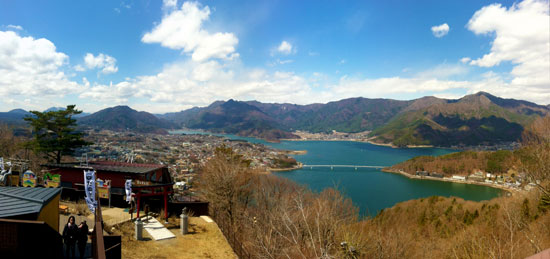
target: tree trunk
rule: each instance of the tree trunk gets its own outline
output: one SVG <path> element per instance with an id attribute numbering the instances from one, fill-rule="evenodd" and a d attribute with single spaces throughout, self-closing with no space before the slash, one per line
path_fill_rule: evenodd
<path id="1" fill-rule="evenodd" d="M 56 163 L 59 164 L 60 164 L 61 158 L 61 151 L 58 151 L 56 155 Z"/>

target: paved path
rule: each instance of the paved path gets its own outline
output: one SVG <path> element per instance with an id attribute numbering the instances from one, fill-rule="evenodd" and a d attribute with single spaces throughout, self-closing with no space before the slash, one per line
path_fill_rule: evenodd
<path id="1" fill-rule="evenodd" d="M 204 220 L 205 222 L 210 223 L 215 222 L 208 216 L 202 215 L 204 216 L 200 216 L 200 218 Z"/>
<path id="2" fill-rule="evenodd" d="M 130 214 L 122 208 L 118 208 L 114 207 L 110 208 L 103 208 L 102 206 L 102 212 L 104 223 L 107 225 L 115 225 L 130 220 Z M 134 212 L 134 216 L 135 218 L 135 214 Z"/>
<path id="3" fill-rule="evenodd" d="M 145 230 L 150 234 L 153 239 L 157 241 L 166 239 L 175 238 L 175 235 L 170 231 L 162 224 L 154 218 L 152 217 L 148 217 L 148 220 L 143 222 L 143 226 Z"/>

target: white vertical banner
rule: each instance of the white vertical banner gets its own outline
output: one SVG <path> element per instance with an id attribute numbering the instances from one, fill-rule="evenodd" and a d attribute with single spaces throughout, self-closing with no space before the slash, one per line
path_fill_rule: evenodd
<path id="1" fill-rule="evenodd" d="M 84 170 L 84 181 L 85 193 L 86 195 L 85 200 L 89 208 L 94 214 L 97 203 L 95 199 L 95 191 L 96 186 L 95 181 L 95 171 L 92 170 L 88 171 Z"/>
<path id="2" fill-rule="evenodd" d="M 126 200 L 126 201 L 130 203 L 131 201 L 132 185 L 132 181 L 133 180 L 130 179 L 126 180 L 125 184 Z"/>
<path id="3" fill-rule="evenodd" d="M 5 167 L 4 169 L 4 162 L 3 157 L 0 157 L 0 170 L 3 171 L 4 171 Z"/>

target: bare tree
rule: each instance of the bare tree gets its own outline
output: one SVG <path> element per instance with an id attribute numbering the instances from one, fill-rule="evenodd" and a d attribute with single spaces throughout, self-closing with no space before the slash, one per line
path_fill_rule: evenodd
<path id="1" fill-rule="evenodd" d="M 221 147 L 217 149 L 214 157 L 206 163 L 200 175 L 198 183 L 202 194 L 210 203 L 210 208 L 214 215 L 228 220 L 231 227 L 235 227 L 236 218 L 242 214 L 250 201 L 252 170 L 248 167 L 248 162 L 229 148 Z"/>
<path id="2" fill-rule="evenodd" d="M 549 184 L 550 180 L 550 116 L 547 116 L 536 119 L 530 127 L 526 129 L 522 136 L 523 146 L 520 152 L 521 162 L 522 168 L 525 170 L 529 177 L 542 193 L 541 204 L 544 207 L 550 207 L 550 188 Z"/>

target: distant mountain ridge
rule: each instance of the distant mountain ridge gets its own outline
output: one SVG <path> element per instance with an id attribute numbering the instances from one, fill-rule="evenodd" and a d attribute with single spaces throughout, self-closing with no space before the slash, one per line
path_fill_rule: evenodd
<path id="1" fill-rule="evenodd" d="M 15 125 L 19 126 L 21 125 L 25 125 L 26 123 L 23 119 L 24 117 L 32 115 L 32 113 L 22 109 L 14 109 L 7 112 L 0 112 L 0 122 L 10 125 Z"/>
<path id="2" fill-rule="evenodd" d="M 514 141 L 519 139 L 524 128 L 536 118 L 550 114 L 550 106 L 538 105 L 527 101 L 499 98 L 484 91 L 453 100 L 429 96 L 407 101 L 387 99 L 349 98 L 324 104 L 318 103 L 306 105 L 269 103 L 263 103 L 256 101 L 216 101 L 206 107 L 196 107 L 178 112 L 155 115 L 145 112 L 138 112 L 126 106 L 111 107 L 83 117 L 78 118 L 78 123 L 86 127 L 122 131 L 128 130 L 145 133 L 167 133 L 168 129 L 181 127 L 262 138 L 272 140 L 299 138 L 291 132 L 298 130 L 316 133 L 323 132 L 328 133 L 334 131 L 352 133 L 370 131 L 370 141 L 400 146 L 417 145 L 433 145 L 438 146 L 495 144 Z M 0 112 L 0 122 L 24 125 L 23 118 L 32 113 L 19 109 L 8 112 Z"/>
<path id="3" fill-rule="evenodd" d="M 515 141 L 519 139 L 524 128 L 537 117 L 550 114 L 550 107 L 521 100 L 499 98 L 484 91 L 455 100 L 427 97 L 406 101 L 386 99 L 350 98 L 324 104 L 313 104 L 307 105 L 264 103 L 253 101 L 244 102 L 232 100 L 226 102 L 216 101 L 207 107 L 190 109 L 176 113 L 165 114 L 161 116 L 183 127 L 236 134 L 247 136 L 262 137 L 266 132 L 275 131 L 283 138 L 295 130 L 314 132 L 357 132 L 370 131 L 371 141 L 381 143 L 391 143 L 398 146 L 419 145 L 434 145 L 439 146 L 493 144 Z"/>
<path id="4" fill-rule="evenodd" d="M 115 107 L 107 108 L 87 116 L 77 119 L 80 125 L 98 129 L 106 129 L 116 131 L 125 131 L 127 130 L 142 133 L 153 133 L 166 134 L 168 133 L 167 129 L 174 128 L 175 124 L 166 120 L 158 118 L 150 113 L 136 111 L 127 106 L 117 106 Z"/>
<path id="5" fill-rule="evenodd" d="M 246 102 L 235 101 L 231 99 L 226 102 L 215 102 L 204 108 L 194 108 L 177 113 L 171 113 L 162 117 L 179 124 L 184 127 L 191 128 L 202 129 L 214 132 L 234 134 L 263 138 L 269 140 L 276 140 L 284 138 L 298 138 L 295 135 L 284 130 L 277 120 L 267 114 L 257 107 Z"/>

